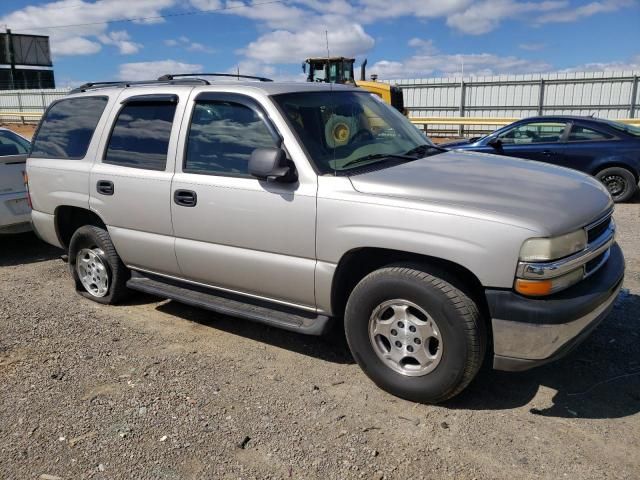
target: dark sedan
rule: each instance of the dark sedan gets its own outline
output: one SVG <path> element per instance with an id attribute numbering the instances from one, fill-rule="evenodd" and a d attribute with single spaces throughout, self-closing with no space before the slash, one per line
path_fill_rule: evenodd
<path id="1" fill-rule="evenodd" d="M 556 116 L 543 116 L 524 119 L 504 127 L 487 136 L 448 143 L 441 146 L 450 149 L 460 149 L 497 154 L 545 162 L 578 170 L 595 176 L 606 186 L 615 202 L 623 202 L 628 200 L 637 192 L 640 175 L 640 128 L 618 122 L 588 117 Z"/>

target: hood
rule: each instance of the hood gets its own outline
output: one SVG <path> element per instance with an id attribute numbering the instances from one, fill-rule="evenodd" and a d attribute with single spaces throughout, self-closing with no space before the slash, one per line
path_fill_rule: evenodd
<path id="1" fill-rule="evenodd" d="M 408 199 L 431 205 L 435 208 L 442 206 L 450 207 L 462 215 L 471 216 L 484 215 L 499 221 L 525 227 L 544 235 L 558 235 L 581 227 L 597 219 L 614 206 L 605 188 L 594 178 L 573 170 L 533 161 L 480 153 L 457 151 L 451 151 L 403 164 L 350 177 L 353 187 L 360 193 Z"/>

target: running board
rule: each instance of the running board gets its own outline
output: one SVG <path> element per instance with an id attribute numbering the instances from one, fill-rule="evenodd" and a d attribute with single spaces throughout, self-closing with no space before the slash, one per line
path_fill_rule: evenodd
<path id="1" fill-rule="evenodd" d="M 319 315 L 290 307 L 273 304 L 268 302 L 177 281 L 133 271 L 131 279 L 127 283 L 127 288 L 170 299 L 196 307 L 203 308 L 221 314 L 238 317 L 291 331 L 309 335 L 323 335 L 329 331 L 332 318 L 323 315 Z"/>

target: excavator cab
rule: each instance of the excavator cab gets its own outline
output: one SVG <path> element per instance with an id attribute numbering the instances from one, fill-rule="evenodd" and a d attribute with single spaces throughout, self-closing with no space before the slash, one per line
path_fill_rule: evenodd
<path id="1" fill-rule="evenodd" d="M 360 79 L 356 80 L 354 74 L 354 67 L 355 59 L 344 57 L 316 57 L 306 59 L 302 66 L 303 70 L 307 75 L 307 81 L 312 82 L 321 82 L 341 84 L 353 84 L 366 90 L 378 96 L 387 103 L 391 105 L 403 114 L 406 114 L 402 92 L 399 87 L 376 81 L 377 76 L 373 75 L 371 81 L 366 81 L 366 68 L 367 60 L 365 59 L 361 65 L 360 70 Z"/>

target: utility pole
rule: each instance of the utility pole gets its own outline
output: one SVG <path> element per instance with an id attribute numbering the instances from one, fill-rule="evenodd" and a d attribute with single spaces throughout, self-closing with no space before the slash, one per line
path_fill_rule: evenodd
<path id="1" fill-rule="evenodd" d="M 13 90 L 15 87 L 16 78 L 15 57 L 12 36 L 11 29 L 6 28 L 6 55 L 9 61 L 10 67 L 10 74 L 9 89 Z"/>

